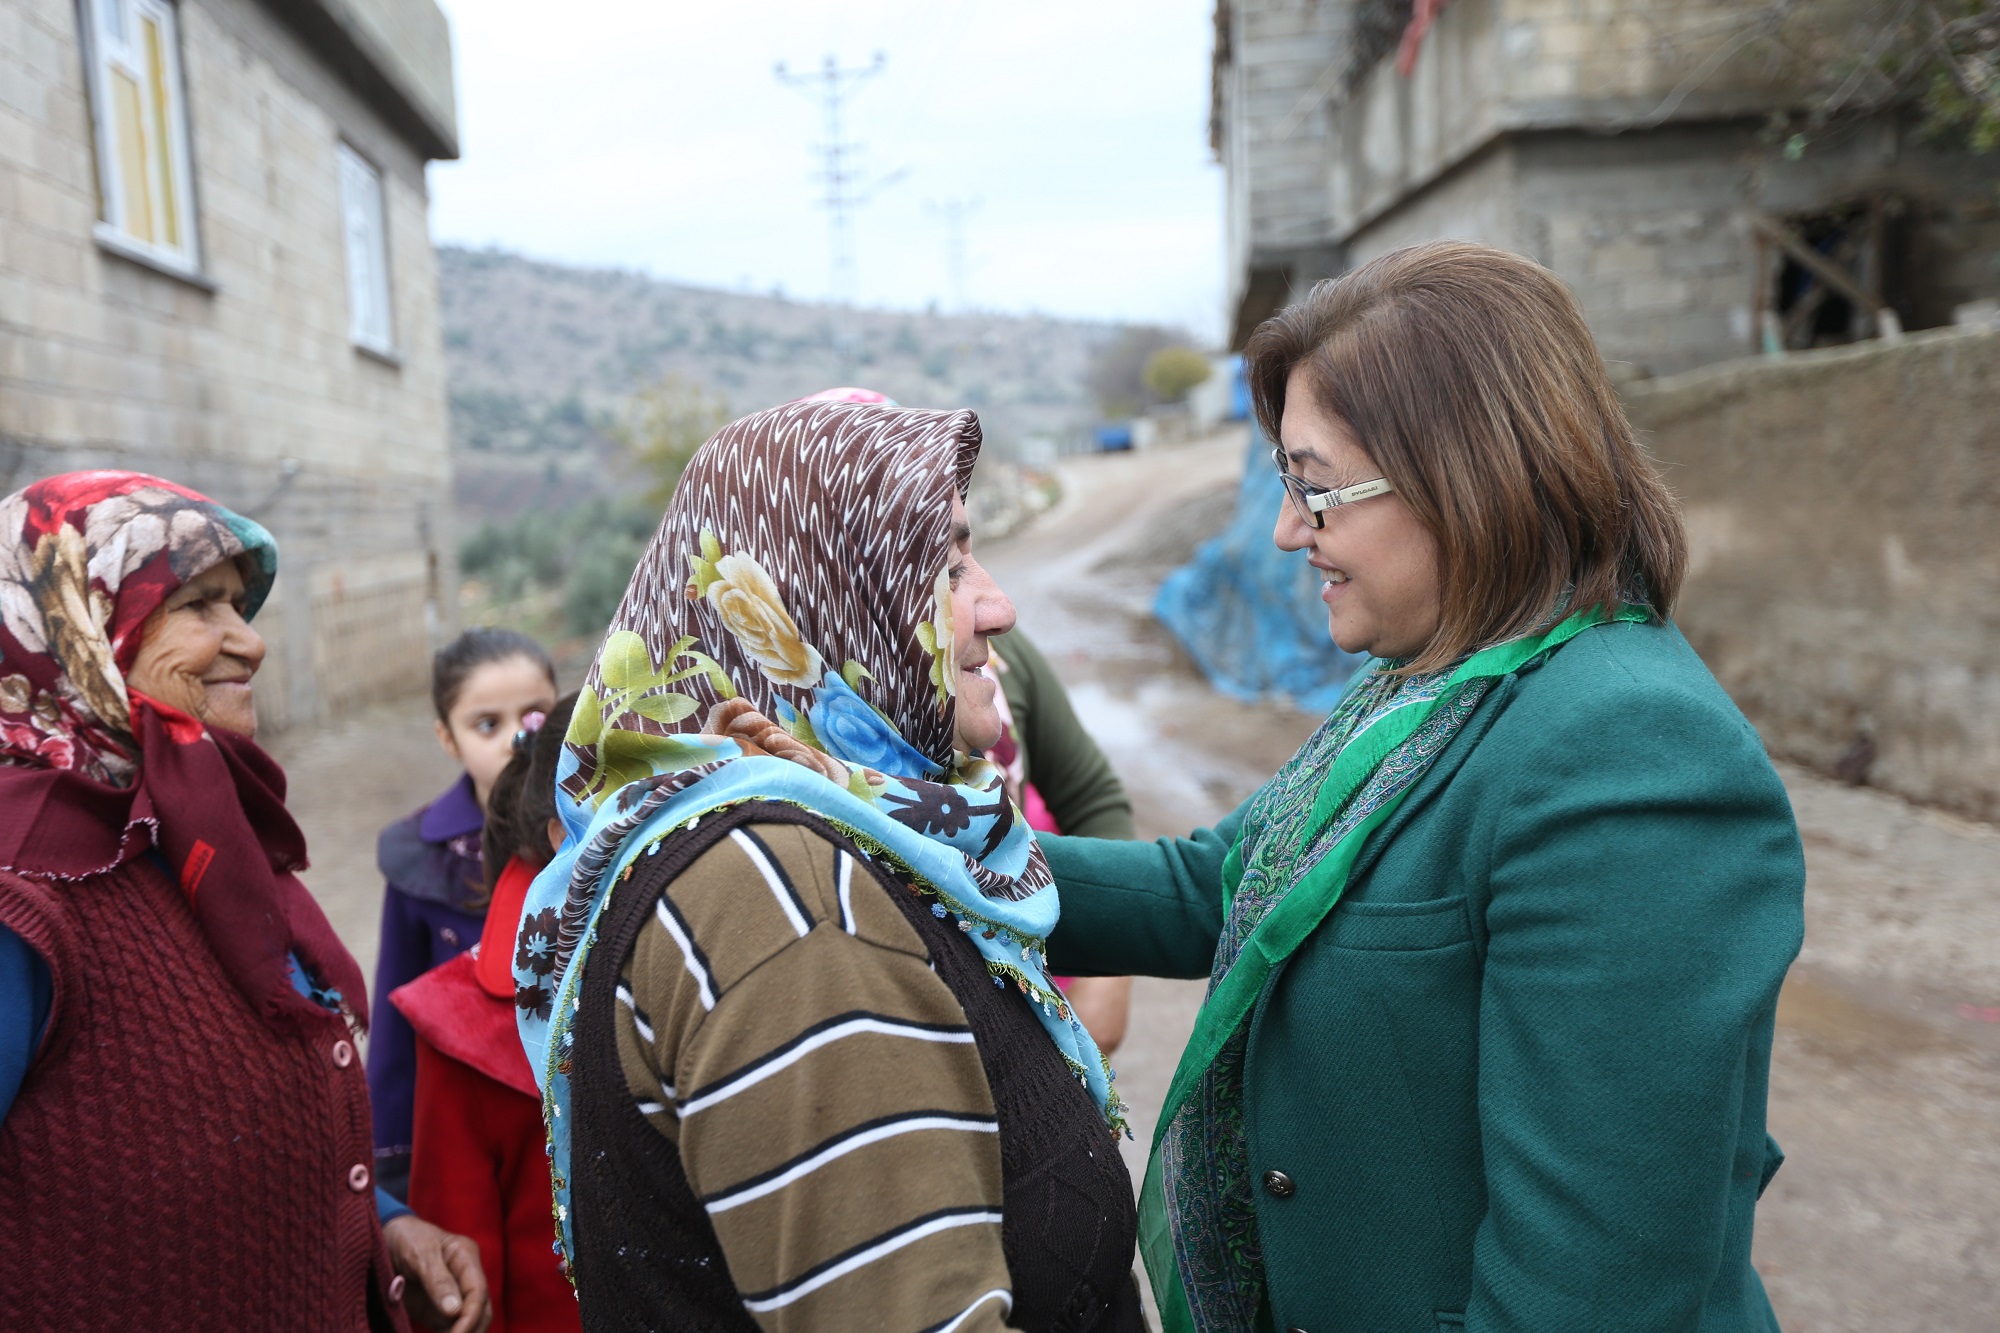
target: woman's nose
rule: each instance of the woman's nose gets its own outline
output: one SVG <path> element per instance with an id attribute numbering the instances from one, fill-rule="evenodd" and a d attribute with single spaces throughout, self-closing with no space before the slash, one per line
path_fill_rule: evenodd
<path id="1" fill-rule="evenodd" d="M 247 622 L 239 618 L 224 635 L 223 652 L 246 663 L 254 674 L 259 668 L 266 655 L 266 644 L 259 632 Z"/>
<path id="2" fill-rule="evenodd" d="M 976 632 L 985 637 L 997 637 L 1010 632 L 1016 624 L 1016 612 L 1010 598 L 994 583 L 989 582 L 989 592 L 978 600 L 979 614 L 976 620 Z"/>
<path id="3" fill-rule="evenodd" d="M 1303 550 L 1312 544 L 1311 529 L 1298 517 L 1292 505 L 1282 499 L 1278 506 L 1278 511 L 1273 533 L 1274 544 L 1280 549 L 1286 551 Z"/>

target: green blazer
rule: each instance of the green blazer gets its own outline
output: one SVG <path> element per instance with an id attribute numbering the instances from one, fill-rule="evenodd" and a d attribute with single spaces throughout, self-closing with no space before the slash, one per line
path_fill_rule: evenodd
<path id="1" fill-rule="evenodd" d="M 1246 1136 L 1273 1324 L 1309 1332 L 1734 1333 L 1778 1327 L 1750 1258 L 1754 1204 L 1783 1157 L 1764 1128 L 1776 996 L 1803 937 L 1804 857 L 1786 794 L 1753 730 L 1673 626 L 1596 626 L 1496 687 L 1398 810 L 1364 847 L 1340 904 L 1270 978 L 1251 1016 L 1244 1077 Z M 1242 812 L 1186 839 L 1133 844 L 1053 837 L 1042 841 L 1061 890 L 1062 917 L 1048 950 L 1055 971 L 1207 977 L 1221 926 L 1221 869 Z"/>

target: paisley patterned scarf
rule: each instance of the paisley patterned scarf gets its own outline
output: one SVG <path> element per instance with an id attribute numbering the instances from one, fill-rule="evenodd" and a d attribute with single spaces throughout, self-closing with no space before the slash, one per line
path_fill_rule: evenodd
<path id="1" fill-rule="evenodd" d="M 1238 843 L 1224 867 L 1226 911 L 1204 1006 L 1169 1093 L 1141 1199 L 1141 1245 L 1168 1333 L 1251 1329 L 1264 1302 L 1264 1280 L 1244 1126 L 1244 1063 L 1250 1010 L 1269 975 L 1336 906 L 1361 847 L 1460 732 L 1498 680 L 1599 622 L 1650 618 L 1642 607 L 1573 614 L 1545 632 L 1483 650 L 1455 668 L 1409 676 L 1395 674 L 1392 663 L 1373 662 L 1359 674 L 1327 720 L 1247 806 Z"/>
<path id="2" fill-rule="evenodd" d="M 1376 662 L 1348 691 L 1325 722 L 1274 778 L 1254 795 L 1245 812 L 1241 878 L 1229 907 L 1212 967 L 1210 994 L 1235 965 L 1247 940 L 1275 903 L 1365 818 L 1420 778 L 1488 692 L 1490 681 L 1478 681 L 1454 694 L 1448 706 L 1433 710 L 1412 737 L 1395 750 L 1333 821 L 1314 833 L 1311 816 L 1321 785 L 1340 751 L 1396 710 L 1436 704 L 1449 671 L 1413 677 L 1390 675 Z M 1175 1256 L 1198 1329 L 1252 1329 L 1262 1293 L 1262 1269 L 1243 1119 L 1243 1064 L 1248 1024 L 1236 1028 L 1166 1131 L 1162 1146 L 1162 1174 L 1172 1223 Z"/>
<path id="3" fill-rule="evenodd" d="M 367 1008 L 360 971 L 295 873 L 306 866 L 304 839 L 285 808 L 283 772 L 256 744 L 130 690 L 125 677 L 139 655 L 147 620 L 183 583 L 228 560 L 245 575 L 247 619 L 265 600 L 276 572 L 276 546 L 265 529 L 200 495 L 158 478 L 132 472 L 92 471 L 50 477 L 0 500 L 0 869 L 55 884 L 96 876 L 154 850 L 177 878 L 222 968 L 267 1022 L 279 1026 L 325 1022 L 325 1011 L 294 986 L 295 965 L 359 1027 Z"/>
<path id="4" fill-rule="evenodd" d="M 816 812 L 925 894 L 935 915 L 954 920 L 984 958 L 996 985 L 1017 989 L 1114 1129 L 1124 1125 L 1107 1064 L 1048 975 L 1044 949 L 1059 909 L 1048 867 L 993 764 L 953 752 L 957 667 L 951 608 L 952 497 L 965 491 L 981 439 L 974 415 L 839 401 L 800 401 L 732 422 L 695 454 L 625 596 L 576 704 L 557 778 L 565 846 L 531 886 L 515 951 L 516 1005 L 524 1044 L 543 1088 L 557 1210 L 567 1248 L 568 1043 L 595 922 L 633 864 L 710 811 L 752 800 L 785 800 Z"/>

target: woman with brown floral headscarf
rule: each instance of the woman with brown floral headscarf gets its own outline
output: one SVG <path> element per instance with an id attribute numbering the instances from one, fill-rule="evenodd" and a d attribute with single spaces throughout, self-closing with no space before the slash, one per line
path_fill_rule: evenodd
<path id="1" fill-rule="evenodd" d="M 396 1208 L 385 1230 L 370 1172 L 369 1101 L 355 1044 L 366 1010 L 361 973 L 294 872 L 306 868 L 304 841 L 284 805 L 284 774 L 254 742 L 253 680 L 265 647 L 250 623 L 276 575 L 276 546 L 261 527 L 180 486 L 138 473 L 99 471 L 53 477 L 0 500 L 0 1197 L 0 1307 L 16 1327 L 324 1330 L 407 1329 L 407 1303 L 465 1333 L 486 1326 L 486 1294 L 475 1247 Z"/>
<path id="2" fill-rule="evenodd" d="M 557 781 L 565 847 L 532 886 L 514 957 L 522 1033 L 544 1092 L 556 1210 L 587 1328 L 668 1327 L 787 1330 L 1142 1328 L 1132 1270 L 1134 1211 L 1115 1137 L 1123 1122 L 1103 1059 L 1049 977 L 1041 946 L 1057 914 L 1047 869 L 994 766 L 974 757 L 1001 735 L 986 640 L 1012 627 L 1012 606 L 974 559 L 962 498 L 981 440 L 973 415 L 822 400 L 780 407 L 733 422 L 695 454 L 622 604 L 576 707 Z"/>

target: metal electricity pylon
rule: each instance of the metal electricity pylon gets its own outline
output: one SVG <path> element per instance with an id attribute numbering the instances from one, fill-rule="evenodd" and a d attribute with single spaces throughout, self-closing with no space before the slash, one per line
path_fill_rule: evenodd
<path id="1" fill-rule="evenodd" d="M 853 233 L 853 211 L 887 180 L 862 188 L 857 164 L 862 145 L 845 139 L 842 108 L 859 86 L 883 71 L 887 57 L 879 50 L 868 65 L 844 68 L 829 54 L 816 72 L 793 72 L 781 61 L 774 69 L 779 81 L 819 100 L 824 118 L 825 141 L 817 146 L 824 162 L 818 177 L 825 190 L 820 203 L 828 210 L 832 299 L 837 306 L 850 307 L 859 300 Z"/>
<path id="2" fill-rule="evenodd" d="M 926 203 L 927 210 L 944 221 L 947 233 L 947 269 L 955 309 L 962 314 L 969 309 L 967 287 L 971 266 L 966 242 L 965 225 L 967 219 L 980 208 L 982 200 L 977 196 L 967 199 L 954 197 L 939 203 Z"/>

